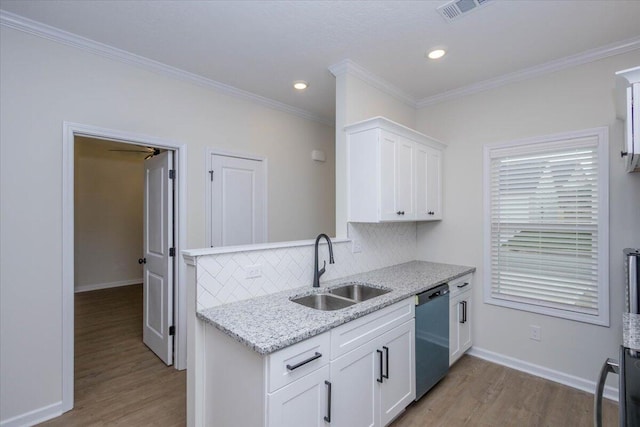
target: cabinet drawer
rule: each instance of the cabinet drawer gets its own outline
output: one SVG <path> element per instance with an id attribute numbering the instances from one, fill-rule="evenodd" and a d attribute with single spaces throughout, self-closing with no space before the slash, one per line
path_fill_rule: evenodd
<path id="1" fill-rule="evenodd" d="M 455 279 L 449 282 L 450 299 L 455 297 L 461 293 L 466 291 L 471 290 L 472 284 L 472 273 L 463 276 Z"/>
<path id="2" fill-rule="evenodd" d="M 300 378 L 324 365 L 328 364 L 330 359 L 330 333 L 326 332 L 278 351 L 268 356 L 267 363 L 268 392 L 272 392 Z"/>
<path id="3" fill-rule="evenodd" d="M 415 306 L 413 297 L 407 299 L 340 326 L 331 331 L 331 356 L 332 360 L 356 348 L 407 321 L 414 318 L 414 314 Z"/>

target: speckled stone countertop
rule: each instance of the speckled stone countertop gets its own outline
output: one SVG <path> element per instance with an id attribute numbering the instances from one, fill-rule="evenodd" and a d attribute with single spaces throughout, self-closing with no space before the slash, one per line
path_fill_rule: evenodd
<path id="1" fill-rule="evenodd" d="M 345 323 L 476 270 L 472 267 L 416 261 L 402 264 L 345 277 L 324 283 L 321 288 L 303 287 L 202 310 L 197 313 L 198 318 L 214 326 L 260 354 L 268 354 L 324 332 Z M 378 287 L 392 289 L 386 294 L 336 311 L 321 311 L 294 303 L 289 299 L 316 293 L 321 293 L 344 282 L 363 282 Z"/>

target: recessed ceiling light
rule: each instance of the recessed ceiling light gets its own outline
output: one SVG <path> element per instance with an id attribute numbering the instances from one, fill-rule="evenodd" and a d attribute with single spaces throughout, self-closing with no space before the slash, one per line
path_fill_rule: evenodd
<path id="1" fill-rule="evenodd" d="M 308 87 L 308 83 L 304 81 L 300 80 L 301 81 L 295 81 L 293 85 L 294 88 L 298 90 L 303 90 L 307 88 Z"/>
<path id="2" fill-rule="evenodd" d="M 427 54 L 428 58 L 433 59 L 438 59 L 443 57 L 446 53 L 447 52 L 443 49 L 434 49 Z"/>

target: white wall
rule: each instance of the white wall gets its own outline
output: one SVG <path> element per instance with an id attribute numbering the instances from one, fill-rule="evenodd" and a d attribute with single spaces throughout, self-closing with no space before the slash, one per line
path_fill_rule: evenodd
<path id="1" fill-rule="evenodd" d="M 178 141 L 188 146 L 187 173 L 187 247 L 204 247 L 205 152 L 207 147 L 250 153 L 269 158 L 269 241 L 310 238 L 320 232 L 334 233 L 334 166 L 331 160 L 321 165 L 311 163 L 311 149 L 323 149 L 333 159 L 334 128 L 236 98 L 8 28 L 3 26 L 0 30 L 0 192 L 1 196 L 0 325 L 0 416 L 2 421 L 57 403 L 62 399 L 61 284 L 62 200 L 62 132 L 63 120 Z M 295 235 L 286 235 L 289 228 L 296 229 Z"/>
<path id="2" fill-rule="evenodd" d="M 81 137 L 75 137 L 75 177 L 74 196 L 75 200 L 74 261 L 74 283 L 76 291 L 81 291 L 142 282 L 142 267 L 136 260 L 142 256 L 143 218 L 144 154 L 110 151 L 114 149 L 134 150 L 143 148 Z"/>
<path id="3" fill-rule="evenodd" d="M 343 127 L 351 124 L 377 116 L 382 116 L 411 128 L 415 128 L 416 110 L 412 107 L 392 96 L 385 93 L 346 71 L 336 74 L 336 136 L 335 140 L 336 196 L 336 236 L 347 237 L 346 151 L 346 134 Z"/>
<path id="4" fill-rule="evenodd" d="M 418 259 L 477 266 L 474 291 L 474 346 L 593 382 L 607 356 L 617 358 L 617 350 L 621 340 L 621 314 L 623 306 L 622 248 L 640 247 L 640 174 L 625 174 L 619 153 L 622 143 L 622 125 L 615 117 L 614 100 L 614 72 L 640 64 L 640 53 L 635 51 L 474 95 L 419 110 L 417 120 L 418 130 L 449 143 L 444 163 L 443 221 L 433 223 L 423 223 L 418 226 Z M 483 229 L 482 149 L 484 144 L 595 127 L 610 126 L 610 302 L 611 326 L 607 328 L 484 304 L 482 291 Z M 540 325 L 543 339 L 539 343 L 529 339 L 529 325 Z"/>

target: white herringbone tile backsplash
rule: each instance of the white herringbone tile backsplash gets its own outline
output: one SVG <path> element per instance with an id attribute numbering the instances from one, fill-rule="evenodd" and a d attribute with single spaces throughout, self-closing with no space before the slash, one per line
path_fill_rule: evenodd
<path id="1" fill-rule="evenodd" d="M 312 244 L 305 246 L 301 246 L 262 250 L 245 251 L 213 255 L 200 256 L 197 260 L 197 305 L 199 310 L 223 304 L 303 286 L 311 287 L 313 276 L 314 248 Z M 362 252 L 353 254 L 351 242 L 341 242 L 333 244 L 335 264 L 327 264 L 326 273 L 320 278 L 322 282 L 388 266 L 414 260 L 416 252 L 416 223 L 366 224 L 349 224 L 349 239 L 360 241 Z M 262 277 L 247 279 L 246 267 L 260 265 Z M 327 244 L 320 246 L 320 263 L 324 260 L 328 260 Z"/>

